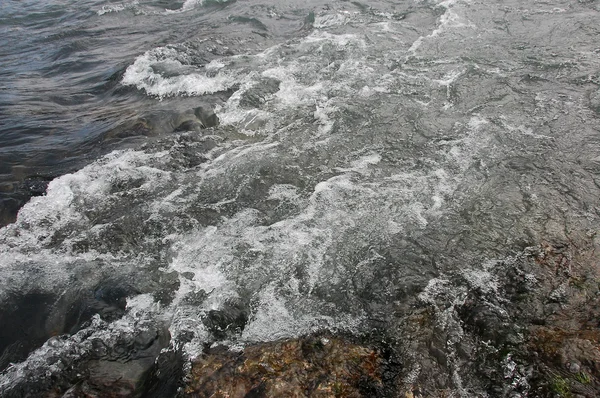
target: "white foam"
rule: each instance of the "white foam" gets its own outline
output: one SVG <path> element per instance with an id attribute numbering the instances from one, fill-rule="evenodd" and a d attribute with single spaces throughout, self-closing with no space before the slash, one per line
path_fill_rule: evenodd
<path id="1" fill-rule="evenodd" d="M 332 75 L 336 74 L 338 79 L 346 78 L 350 80 L 364 76 L 365 70 L 361 68 L 352 55 L 353 49 L 364 49 L 364 41 L 355 35 L 336 35 L 323 31 L 318 31 L 302 39 L 290 43 L 285 46 L 277 45 L 255 55 L 236 58 L 236 65 L 241 70 L 229 71 L 229 76 L 236 76 L 239 89 L 218 112 L 222 123 L 236 126 L 247 134 L 259 131 L 263 133 L 274 132 L 278 126 L 274 118 L 284 121 L 287 115 L 294 116 L 299 108 L 307 106 L 314 106 L 313 116 L 318 125 L 317 133 L 321 136 L 327 136 L 335 125 L 331 115 L 337 111 L 337 107 L 329 100 L 333 91 L 338 97 L 349 91 L 346 85 L 332 82 Z M 256 87 L 265 78 L 279 81 L 279 90 L 267 96 L 257 109 L 244 109 L 239 105 L 244 93 Z M 325 46 L 334 46 L 347 53 L 348 58 L 338 65 L 326 63 L 318 54 L 325 51 Z M 291 47 L 303 55 L 298 58 L 290 58 L 282 55 Z M 245 72 L 247 68 L 252 69 L 250 73 Z"/>
<path id="2" fill-rule="evenodd" d="M 176 14 L 186 12 L 193 10 L 198 6 L 203 6 L 206 2 L 206 0 L 185 0 L 181 7 L 181 8 L 173 10 L 169 9 L 167 9 L 163 12 L 166 14 Z M 231 0 L 211 0 L 211 2 L 218 3 L 225 3 Z"/>
<path id="3" fill-rule="evenodd" d="M 205 310 L 218 309 L 227 300 L 248 288 L 257 299 L 250 322 L 244 331 L 243 338 L 249 340 L 261 340 L 312 332 L 317 327 L 339 328 L 356 327 L 363 318 L 340 313 L 331 318 L 330 303 L 314 299 L 310 294 L 315 288 L 345 282 L 360 264 L 351 264 L 331 268 L 328 258 L 329 250 L 346 234 L 358 228 L 363 233 L 382 236 L 399 233 L 409 226 L 423 228 L 427 226 L 430 218 L 443 214 L 444 198 L 453 192 L 458 183 L 447 171 L 437 168 L 428 173 L 417 172 L 396 174 L 386 178 L 370 181 L 382 161 L 381 155 L 373 152 L 358 156 L 345 167 L 336 168 L 341 174 L 317 183 L 310 198 L 302 199 L 293 185 L 274 185 L 268 193 L 268 200 L 290 200 L 302 209 L 299 213 L 268 226 L 261 225 L 258 211 L 249 209 L 243 210 L 216 226 L 204 228 L 180 238 L 171 251 L 177 254 L 168 268 L 180 272 L 193 272 L 194 278 L 184 281 L 180 297 L 191 291 L 202 290 L 210 294 L 204 305 Z M 266 144 L 262 143 L 236 148 L 214 160 L 214 170 L 206 170 L 205 178 L 218 179 L 223 172 L 232 173 L 230 166 L 220 168 L 233 162 L 243 169 L 245 163 L 266 157 L 279 147 L 276 143 Z M 475 145 L 476 140 L 456 143 L 462 161 L 476 154 L 475 148 L 463 144 Z M 474 129 L 487 123 L 474 117 L 471 124 Z M 451 152 L 444 146 L 440 151 L 453 161 Z M 297 269 L 304 269 L 302 280 L 298 280 Z"/>
<path id="4" fill-rule="evenodd" d="M 275 184 L 270 188 L 269 193 L 268 199 L 271 200 L 290 201 L 294 201 L 298 200 L 300 196 L 298 191 L 298 187 L 290 184 Z"/>
<path id="5" fill-rule="evenodd" d="M 162 47 L 151 50 L 140 56 L 127 68 L 121 83 L 134 86 L 147 93 L 161 98 L 178 95 L 201 95 L 229 89 L 235 86 L 239 87 L 224 105 L 218 107 L 217 111 L 221 124 L 234 126 L 247 135 L 273 133 L 285 122 L 287 117 L 295 117 L 299 107 L 314 107 L 313 113 L 317 126 L 317 136 L 328 136 L 334 127 L 334 115 L 338 108 L 329 98 L 350 96 L 356 93 L 346 84 L 355 80 L 368 78 L 379 83 L 373 87 L 379 92 L 387 92 L 393 83 L 393 77 L 377 75 L 378 64 L 375 69 L 364 62 L 359 54 L 368 50 L 364 40 L 355 34 L 335 35 L 323 30 L 314 32 L 304 38 L 292 40 L 284 45 L 279 44 L 253 55 L 248 54 L 217 59 L 204 66 L 195 66 L 186 52 L 170 47 Z M 255 109 L 249 109 L 240 105 L 245 93 L 260 85 L 263 78 L 276 79 L 279 83 L 279 91 L 265 96 Z M 338 63 L 325 63 L 327 57 L 321 57 L 320 53 L 331 51 L 332 46 L 345 57 Z M 289 48 L 303 55 L 299 57 L 285 57 Z"/>
<path id="6" fill-rule="evenodd" d="M 344 13 L 340 12 L 333 14 L 325 14 L 317 16 L 313 24 L 313 27 L 320 29 L 344 25 L 349 22 L 350 18 L 349 13 Z"/>
<path id="7" fill-rule="evenodd" d="M 489 121 L 477 115 L 473 115 L 470 119 L 468 123 L 469 128 L 473 130 L 477 130 L 479 129 L 483 126 L 489 124 Z"/>
<path id="8" fill-rule="evenodd" d="M 135 0 L 134 1 L 126 3 L 111 4 L 107 5 L 103 5 L 101 9 L 97 11 L 97 14 L 101 16 L 102 15 L 112 13 L 116 13 L 124 11 L 130 9 L 136 9 L 139 5 L 139 1 Z"/>
<path id="9" fill-rule="evenodd" d="M 145 182 L 138 188 L 142 190 L 169 181 L 170 173 L 147 165 L 151 160 L 165 162 L 169 160 L 167 153 L 163 152 L 150 154 L 144 152 L 127 150 L 129 151 L 116 151 L 75 173 L 64 175 L 50 182 L 45 196 L 32 198 L 19 212 L 17 222 L 0 230 L 0 239 L 5 242 L 19 242 L 20 248 L 35 247 L 49 244 L 55 231 L 72 227 L 79 229 L 86 229 L 91 225 L 84 215 L 87 206 L 100 206 L 108 204 L 107 200 L 110 195 L 111 186 L 116 182 L 140 179 Z M 4 245 L 0 245 L 0 252 L 11 250 Z M 13 237 L 15 230 L 19 233 L 18 238 Z"/>
<path id="10" fill-rule="evenodd" d="M 126 9 L 126 5 L 124 4 L 116 4 L 112 5 L 105 5 L 99 10 L 97 12 L 98 15 L 103 15 L 109 13 L 118 12 L 122 11 Z"/>
<path id="11" fill-rule="evenodd" d="M 469 21 L 463 21 L 463 18 L 457 13 L 455 11 L 458 0 L 445 0 L 436 4 L 436 7 L 441 7 L 445 9 L 442 15 L 438 19 L 436 28 L 428 35 L 420 37 L 412 43 L 407 52 L 408 54 L 406 58 L 407 59 L 411 56 L 417 56 L 416 52 L 423 44 L 427 40 L 437 38 L 450 30 L 464 28 L 477 29 L 476 25 Z"/>
<path id="12" fill-rule="evenodd" d="M 229 89 L 236 83 L 236 79 L 225 72 L 221 73 L 224 64 L 218 61 L 214 61 L 207 65 L 208 69 L 220 71 L 213 76 L 208 76 L 205 71 L 191 65 L 187 56 L 173 48 L 160 47 L 149 51 L 140 56 L 127 68 L 122 80 L 122 84 L 134 86 L 147 93 L 161 98 L 176 95 L 199 95 L 213 93 Z M 157 68 L 168 69 L 170 73 L 166 76 L 162 73 L 156 71 Z"/>
<path id="13" fill-rule="evenodd" d="M 315 43 L 320 43 L 322 44 L 331 43 L 335 45 L 340 49 L 347 46 L 355 46 L 366 47 L 366 42 L 358 36 L 354 34 L 334 34 L 324 31 L 315 32 L 305 38 L 301 43 L 301 48 L 307 45 L 311 45 Z M 321 52 L 323 50 L 317 49 Z"/>
<path id="14" fill-rule="evenodd" d="M 498 288 L 499 289 L 497 278 L 494 274 L 486 270 L 476 269 L 463 270 L 463 275 L 470 285 L 471 288 L 476 289 L 487 294 L 493 294 L 499 296 Z"/>
<path id="15" fill-rule="evenodd" d="M 296 304 L 286 306 L 279 297 L 274 294 L 266 294 L 261 296 L 261 301 L 256 312 L 255 312 L 245 328 L 241 337 L 245 342 L 258 342 L 271 341 L 279 339 L 299 337 L 308 333 L 315 332 L 325 329 L 335 330 L 358 331 L 364 319 L 345 315 L 334 317 L 322 315 L 317 316 L 303 315 L 298 315 L 290 312 L 288 308 L 295 308 Z"/>
<path id="16" fill-rule="evenodd" d="M 509 133 L 522 135 L 531 137 L 536 139 L 545 140 L 554 140 L 553 137 L 535 133 L 533 128 L 528 127 L 523 125 L 514 126 L 508 123 L 505 116 L 501 116 L 499 119 L 502 125 Z"/>
<path id="17" fill-rule="evenodd" d="M 326 135 L 330 133 L 334 126 L 335 120 L 329 116 L 337 110 L 334 106 L 328 106 L 327 103 L 324 107 L 320 107 L 317 103 L 315 112 L 313 114 L 315 119 L 319 125 L 319 135 Z"/>
<path id="18" fill-rule="evenodd" d="M 197 5 L 201 5 L 203 4 L 203 0 L 185 0 L 180 9 L 176 10 L 165 10 L 169 13 L 183 12 L 188 11 L 194 9 Z"/>
<path id="19" fill-rule="evenodd" d="M 326 93 L 332 89 L 340 89 L 341 85 L 325 87 L 324 81 L 328 82 L 327 75 L 321 77 L 324 67 L 322 58 L 308 55 L 325 51 L 325 46 L 332 45 L 351 54 L 353 49 L 366 49 L 366 43 L 356 35 L 348 34 L 335 35 L 325 31 L 316 31 L 306 37 L 289 44 L 305 55 L 299 59 L 282 59 L 280 53 L 286 50 L 286 46 L 276 45 L 258 54 L 227 57 L 214 60 L 203 66 L 194 65 L 188 55 L 183 51 L 170 47 L 161 47 L 148 51 L 136 58 L 133 64 L 128 67 L 122 79 L 122 84 L 134 86 L 150 95 L 162 98 L 177 95 L 200 95 L 231 89 L 235 84 L 240 86 L 238 93 L 231 97 L 225 108 L 221 109 L 223 113 L 222 121 L 233 124 L 244 123 L 247 131 L 254 122 L 256 117 L 248 118 L 249 110 L 240 110 L 239 103 L 242 94 L 256 85 L 259 76 L 280 80 L 280 90 L 273 95 L 274 101 L 270 101 L 262 110 L 266 120 L 272 108 L 279 110 L 314 103 L 315 100 L 326 101 Z M 345 72 L 342 67 L 339 72 Z"/>

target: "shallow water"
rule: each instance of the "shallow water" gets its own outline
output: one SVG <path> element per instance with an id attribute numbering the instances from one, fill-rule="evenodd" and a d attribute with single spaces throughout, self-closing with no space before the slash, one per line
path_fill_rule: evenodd
<path id="1" fill-rule="evenodd" d="M 506 2 L 498 4 L 459 0 L 438 2 L 334 2 L 326 5 L 308 2 L 96 2 L 4 3 L 0 9 L 1 34 L 20 39 L 20 48 L 2 43 L 1 142 L 3 198 L 6 209 L 28 196 L 19 186 L 27 177 L 66 174 L 50 181 L 46 195 L 32 198 L 21 210 L 15 223 L 0 229 L 1 301 L 23 303 L 30 297 L 45 303 L 34 315 L 36 336 L 28 341 L 8 332 L 0 341 L 4 347 L 25 346 L 20 352 L 5 354 L 2 365 L 13 363 L 0 377 L 0 389 L 10 393 L 40 374 L 59 372 L 64 357 L 76 362 L 88 353 L 95 338 L 110 347 L 119 337 L 168 328 L 172 347 L 179 347 L 188 359 L 198 355 L 204 345 L 222 342 L 233 346 L 297 336 L 321 330 L 390 334 L 412 307 L 433 302 L 442 307 L 462 298 L 461 293 L 442 293 L 446 275 L 460 274 L 482 288 L 493 282 L 490 266 L 542 240 L 598 229 L 600 80 L 599 11 L 596 2 Z M 26 359 L 27 353 L 53 335 L 71 332 L 72 336 L 50 340 Z M 17 325 L 29 321 L 3 315 Z M 53 352 L 59 360 L 45 361 Z"/>

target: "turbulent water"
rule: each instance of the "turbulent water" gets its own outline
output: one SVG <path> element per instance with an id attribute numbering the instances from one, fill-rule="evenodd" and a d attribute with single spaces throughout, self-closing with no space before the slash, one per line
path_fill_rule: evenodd
<path id="1" fill-rule="evenodd" d="M 109 348 L 145 334 L 172 338 L 162 345 L 193 359 L 205 346 L 219 342 L 235 347 L 323 330 L 359 335 L 373 333 L 390 336 L 412 307 L 433 304 L 443 309 L 464 298 L 451 287 L 449 275 L 460 275 L 483 290 L 493 287 L 493 267 L 532 244 L 576 231 L 593 232 L 598 226 L 600 189 L 600 4 L 595 1 L 384 1 L 360 2 L 228 1 L 55 1 L 6 1 L 0 4 L 0 160 L 0 180 L 5 220 L 44 182 L 51 179 L 43 196 L 33 197 L 19 212 L 17 221 L 0 229 L 0 300 L 5 307 L 0 335 L 1 390 L 7 394 L 64 371 L 65 358 L 75 364 L 102 345 Z M 469 376 L 457 370 L 454 388 L 464 396 Z"/>

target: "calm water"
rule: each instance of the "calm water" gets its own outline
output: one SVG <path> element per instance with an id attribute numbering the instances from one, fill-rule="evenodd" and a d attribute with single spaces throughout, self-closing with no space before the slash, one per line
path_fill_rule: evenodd
<path id="1" fill-rule="evenodd" d="M 372 2 L 260 1 L 4 1 L 0 5 L 0 188 L 2 222 L 7 223 L 29 195 L 43 192 L 44 181 L 51 180 L 46 195 L 33 198 L 20 212 L 17 222 L 0 229 L 0 299 L 31 312 L 26 318 L 8 310 L 4 316 L 17 328 L 29 330 L 29 340 L 10 330 L 0 337 L 3 351 L 0 389 L 7 393 L 60 372 L 59 358 L 78 364 L 93 348 L 94 339 L 108 346 L 143 329 L 155 333 L 168 329 L 174 346 L 192 359 L 204 345 L 219 342 L 235 345 L 294 336 L 325 329 L 360 334 L 374 331 L 389 335 L 412 309 L 432 304 L 450 307 L 461 297 L 435 289 L 451 289 L 449 275 L 461 275 L 473 284 L 490 282 L 490 261 L 506 258 L 530 245 L 575 231 L 594 231 L 598 226 L 600 189 L 600 14 L 598 2 L 536 1 L 376 1 Z M 476 384 L 457 364 L 457 391 Z"/>

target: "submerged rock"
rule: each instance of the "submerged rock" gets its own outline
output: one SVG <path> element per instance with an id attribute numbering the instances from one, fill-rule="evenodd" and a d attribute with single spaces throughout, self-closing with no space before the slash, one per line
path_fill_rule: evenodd
<path id="1" fill-rule="evenodd" d="M 212 109 L 202 106 L 200 106 L 193 109 L 189 109 L 184 111 L 169 110 L 165 110 L 147 115 L 138 121 L 136 125 L 149 130 L 150 135 L 159 135 L 167 133 L 176 132 L 194 131 L 199 132 L 204 129 L 219 126 L 219 119 Z"/>
<path id="2" fill-rule="evenodd" d="M 97 314 L 105 321 L 113 321 L 120 318 L 125 313 L 126 297 L 137 292 L 134 288 L 118 281 L 108 280 L 99 284 L 93 289 L 79 289 L 74 291 L 64 292 L 60 296 L 47 292 L 32 292 L 25 294 L 9 296 L 0 308 L 0 325 L 11 325 L 0 329 L 0 371 L 4 369 L 12 362 L 24 360 L 34 349 L 38 348 L 51 337 L 63 334 L 73 334 L 86 327 L 93 316 Z"/>
<path id="3" fill-rule="evenodd" d="M 31 349 L 41 345 L 51 335 L 46 327 L 46 323 L 51 311 L 51 304 L 55 298 L 50 294 L 34 292 L 26 295 L 12 297 L 4 302 L 0 312 L 0 325 L 4 325 L 0 330 L 0 371 L 7 367 L 10 362 L 14 362 L 22 360 L 26 358 Z"/>

